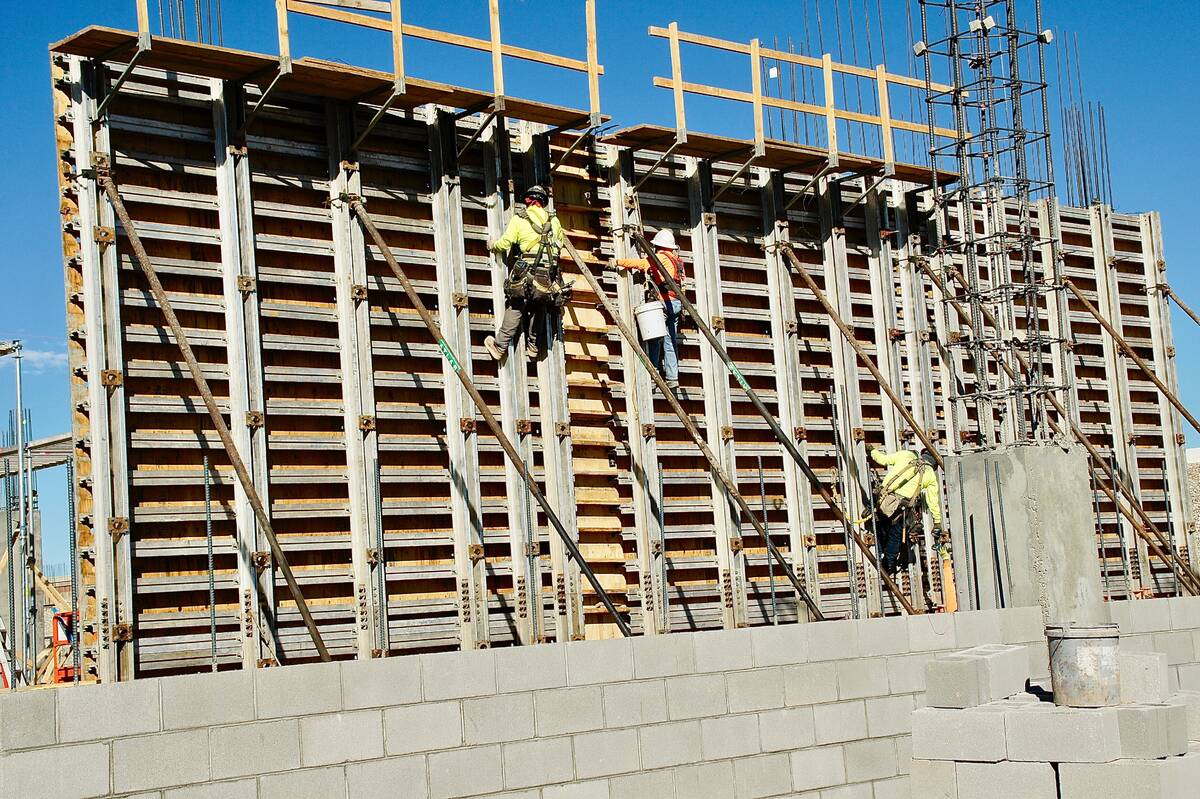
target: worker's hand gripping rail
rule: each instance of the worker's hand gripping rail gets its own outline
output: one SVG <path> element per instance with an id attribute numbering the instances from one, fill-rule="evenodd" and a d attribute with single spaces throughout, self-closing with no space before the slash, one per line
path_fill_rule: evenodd
<path id="1" fill-rule="evenodd" d="M 497 440 L 560 538 L 624 636 L 631 636 L 631 630 L 580 551 L 578 545 L 565 528 L 544 494 L 530 475 L 520 454 L 503 431 L 500 424 L 445 341 L 439 326 L 419 296 L 359 198 L 347 197 L 352 209 L 382 255 L 410 301 Z"/>
<path id="2" fill-rule="evenodd" d="M 331 657 L 287 559 L 276 537 L 267 512 L 233 440 L 229 429 L 208 385 L 177 316 L 138 235 L 135 225 L 123 203 L 104 158 L 95 164 L 97 177 L 114 209 L 149 285 L 150 290 L 163 314 L 208 412 L 240 484 L 245 493 L 260 527 L 266 537 L 274 558 L 278 564 L 293 599 L 322 661 L 330 661 Z"/>
<path id="3" fill-rule="evenodd" d="M 770 555 L 781 565 L 791 583 L 806 605 L 815 620 L 824 620 L 824 616 L 810 594 L 798 578 L 790 564 L 769 537 L 762 523 L 753 513 L 733 482 L 721 467 L 715 455 L 707 445 L 702 435 L 651 362 L 636 336 L 623 320 L 619 312 L 571 242 L 564 239 L 565 247 L 582 275 L 633 350 L 664 398 L 668 403 L 706 460 L 712 473 L 717 476 L 731 498 L 740 510 L 751 522 L 758 535 L 765 541 Z"/>
<path id="4" fill-rule="evenodd" d="M 849 521 L 838 503 L 825 487 L 792 441 L 783 430 L 777 420 L 745 378 L 719 339 L 667 270 L 661 268 L 657 273 L 662 276 L 667 286 L 679 299 L 684 308 L 750 399 L 756 410 L 767 423 L 775 437 L 789 454 L 817 492 L 836 515 L 839 522 L 849 526 L 852 537 L 872 566 L 878 570 L 887 589 L 906 612 L 912 614 L 918 612 L 891 577 L 879 569 L 878 560 L 868 544 Z M 638 229 L 632 227 L 625 229 L 652 264 L 657 257 L 652 248 Z"/>

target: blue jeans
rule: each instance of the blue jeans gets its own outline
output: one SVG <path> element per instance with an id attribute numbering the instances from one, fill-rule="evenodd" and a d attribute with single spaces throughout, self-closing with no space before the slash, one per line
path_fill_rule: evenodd
<path id="1" fill-rule="evenodd" d="M 682 306 L 678 299 L 664 301 L 666 316 L 667 336 L 650 340 L 646 345 L 647 353 L 655 367 L 667 381 L 678 381 L 679 377 L 678 358 L 678 322 Z"/>

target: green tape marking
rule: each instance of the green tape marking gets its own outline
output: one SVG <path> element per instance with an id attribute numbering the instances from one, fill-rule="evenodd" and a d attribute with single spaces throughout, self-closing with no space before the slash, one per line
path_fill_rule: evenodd
<path id="1" fill-rule="evenodd" d="M 740 371 L 736 365 L 731 364 L 730 366 L 731 370 L 738 382 L 745 390 L 750 391 L 750 387 Z"/>
<path id="2" fill-rule="evenodd" d="M 445 339 L 438 339 L 438 345 L 442 353 L 453 369 L 457 373 L 462 371 L 462 367 L 455 358 L 452 352 L 444 340 Z"/>

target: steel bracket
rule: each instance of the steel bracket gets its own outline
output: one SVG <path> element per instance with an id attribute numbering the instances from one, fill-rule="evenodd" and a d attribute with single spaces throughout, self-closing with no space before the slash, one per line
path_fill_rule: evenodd
<path id="1" fill-rule="evenodd" d="M 734 431 L 732 426 L 722 426 L 720 432 L 722 442 L 728 442 L 734 440 Z"/>
<path id="2" fill-rule="evenodd" d="M 108 369 L 101 372 L 101 384 L 107 387 L 115 387 L 123 385 L 123 373 L 119 370 Z"/>
<path id="3" fill-rule="evenodd" d="M 115 642 L 129 642 L 133 640 L 133 636 L 132 625 L 128 623 L 118 623 L 111 626 L 111 640 Z"/>
<path id="4" fill-rule="evenodd" d="M 368 298 L 368 291 L 367 286 L 360 284 L 353 284 L 350 289 L 351 299 L 357 302 L 366 301 Z"/>
<path id="5" fill-rule="evenodd" d="M 372 566 L 380 565 L 379 564 L 381 560 L 380 555 L 380 551 L 376 548 L 368 548 L 366 551 L 366 555 L 367 563 Z"/>
<path id="6" fill-rule="evenodd" d="M 360 431 L 367 432 L 377 430 L 376 421 L 376 416 L 365 414 L 358 417 L 358 428 Z"/>
<path id="7" fill-rule="evenodd" d="M 476 432 L 476 420 L 471 417 L 462 417 L 459 421 L 459 427 L 461 432 L 468 435 Z"/>
<path id="8" fill-rule="evenodd" d="M 118 539 L 129 530 L 129 521 L 127 517 L 109 517 L 107 525 L 107 531 L 114 536 L 114 540 Z"/>
<path id="9" fill-rule="evenodd" d="M 472 563 L 476 563 L 484 558 L 484 548 L 482 544 L 475 543 L 477 544 L 470 544 L 468 548 L 468 556 Z"/>
<path id="10" fill-rule="evenodd" d="M 260 572 L 266 570 L 270 565 L 271 556 L 269 551 L 257 551 L 252 554 L 252 562 L 255 568 Z"/>
<path id="11" fill-rule="evenodd" d="M 793 335 L 798 334 L 799 328 L 799 324 L 795 321 L 788 321 L 784 323 L 784 330 L 786 334 Z"/>
<path id="12" fill-rule="evenodd" d="M 532 423 L 530 419 L 518 419 L 516 422 L 516 431 L 518 435 L 524 436 L 529 435 L 532 431 Z"/>
<path id="13" fill-rule="evenodd" d="M 247 411 L 245 414 L 245 424 L 249 429 L 254 430 L 261 428 L 265 422 L 265 414 L 261 411 Z"/>
<path id="14" fill-rule="evenodd" d="M 641 434 L 644 439 L 654 438 L 656 434 L 655 424 L 651 423 L 643 423 L 641 426 Z"/>
<path id="15" fill-rule="evenodd" d="M 805 534 L 802 540 L 803 546 L 809 549 L 815 548 L 817 543 L 815 534 Z"/>
<path id="16" fill-rule="evenodd" d="M 660 540 L 656 540 L 651 543 L 651 554 L 657 556 L 664 554 L 664 542 Z"/>
<path id="17" fill-rule="evenodd" d="M 456 309 L 465 309 L 468 305 L 468 294 L 461 292 L 455 292 L 452 296 L 452 306 Z"/>
<path id="18" fill-rule="evenodd" d="M 808 437 L 807 427 L 801 426 L 797 426 L 793 428 L 793 436 L 798 441 L 807 441 Z"/>
<path id="19" fill-rule="evenodd" d="M 255 277 L 247 275 L 239 275 L 237 278 L 237 290 L 243 294 L 250 294 L 255 292 L 257 282 Z"/>
<path id="20" fill-rule="evenodd" d="M 571 427 L 569 422 L 557 422 L 554 429 L 555 434 L 559 439 L 571 437 Z"/>
<path id="21" fill-rule="evenodd" d="M 852 431 L 852 437 L 855 442 L 861 442 L 865 441 L 865 429 L 856 427 Z"/>
<path id="22" fill-rule="evenodd" d="M 711 327 L 716 332 L 721 332 L 726 330 L 725 322 L 725 317 L 718 315 L 711 316 Z"/>
<path id="23" fill-rule="evenodd" d="M 743 551 L 744 545 L 743 537 L 731 537 L 729 540 L 729 544 L 731 552 L 736 553 Z"/>
<path id="24" fill-rule="evenodd" d="M 106 246 L 115 243 L 116 239 L 115 230 L 113 227 L 101 226 L 95 226 L 93 229 L 93 237 L 94 241 L 102 246 Z"/>

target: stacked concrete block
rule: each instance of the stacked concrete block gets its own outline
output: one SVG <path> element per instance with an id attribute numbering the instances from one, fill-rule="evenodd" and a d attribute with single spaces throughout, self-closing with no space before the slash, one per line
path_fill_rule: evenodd
<path id="1" fill-rule="evenodd" d="M 1007 698 L 1024 691 L 1030 676 L 1030 668 L 1026 648 L 1022 646 L 987 644 L 962 651 L 948 657 L 940 657 L 926 664 L 927 706 L 939 708 L 968 708 Z"/>

